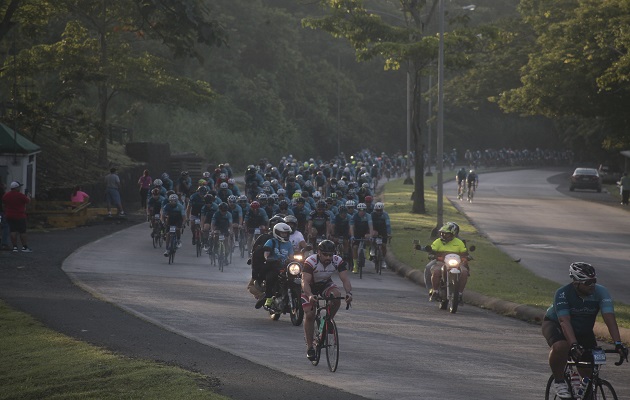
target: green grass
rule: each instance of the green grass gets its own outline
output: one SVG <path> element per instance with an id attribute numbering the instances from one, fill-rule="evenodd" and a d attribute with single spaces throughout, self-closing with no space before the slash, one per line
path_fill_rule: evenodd
<path id="1" fill-rule="evenodd" d="M 0 352 L 0 399 L 177 399 L 207 399 L 215 400 L 227 398 L 212 392 L 213 381 L 206 376 L 159 363 L 126 358 L 73 339 L 46 328 L 26 314 L 11 309 L 4 303 L 0 301 L 0 340 L 2 350 Z"/>
<path id="2" fill-rule="evenodd" d="M 502 252 L 476 230 L 474 226 L 445 197 L 443 209 L 443 220 L 457 222 L 460 226 L 460 236 L 470 245 L 475 244 L 476 250 L 473 254 L 474 259 L 471 263 L 471 275 L 466 288 L 475 292 L 496 298 L 544 309 L 550 305 L 559 284 L 537 276 Z M 423 245 L 432 243 L 431 232 L 435 227 L 437 219 L 437 195 L 431 186 L 436 184 L 436 176 L 425 178 L 425 202 L 426 214 L 410 214 L 412 206 L 411 196 L 414 185 L 403 185 L 403 179 L 387 182 L 383 195 L 386 209 L 390 216 L 393 236 L 392 250 L 398 260 L 416 269 L 423 269 L 428 261 L 426 252 L 413 251 L 413 240 L 417 239 Z M 616 302 L 615 307 L 617 319 L 620 326 L 630 329 L 630 306 Z"/>

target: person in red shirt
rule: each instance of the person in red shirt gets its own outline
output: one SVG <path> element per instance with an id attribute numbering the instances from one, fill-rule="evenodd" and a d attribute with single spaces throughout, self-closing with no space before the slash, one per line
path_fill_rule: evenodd
<path id="1" fill-rule="evenodd" d="M 26 195 L 20 192 L 20 188 L 24 185 L 16 181 L 10 183 L 10 191 L 5 194 L 2 198 L 2 201 L 5 215 L 10 231 L 10 236 L 13 247 L 13 252 L 18 252 L 17 240 L 19 235 L 20 241 L 22 245 L 22 252 L 32 252 L 32 250 L 28 247 L 26 229 L 26 206 L 30 201 L 30 195 Z"/>

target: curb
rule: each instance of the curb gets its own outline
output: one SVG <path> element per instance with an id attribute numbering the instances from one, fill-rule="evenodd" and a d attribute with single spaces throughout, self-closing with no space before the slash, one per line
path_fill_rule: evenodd
<path id="1" fill-rule="evenodd" d="M 465 295 L 465 303 L 495 312 L 501 315 L 519 319 L 527 322 L 541 325 L 544 317 L 545 311 L 538 308 L 507 301 L 466 290 Z M 423 272 L 419 269 L 413 268 L 399 261 L 393 254 L 389 246 L 385 259 L 388 267 L 399 275 L 415 283 L 423 288 L 425 287 L 424 276 Z M 606 341 L 613 342 L 605 324 L 596 321 L 594 331 L 597 337 Z M 623 342 L 629 345 L 630 341 L 630 329 L 619 327 L 620 335 Z"/>

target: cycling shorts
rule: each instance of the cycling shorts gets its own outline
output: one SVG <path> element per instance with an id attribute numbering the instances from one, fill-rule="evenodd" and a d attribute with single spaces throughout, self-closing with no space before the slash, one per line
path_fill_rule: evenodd
<path id="1" fill-rule="evenodd" d="M 320 295 L 324 297 L 329 297 L 334 289 L 338 287 L 336 285 L 331 279 L 324 281 L 315 283 L 311 285 L 311 291 L 312 295 Z M 308 298 L 303 291 L 301 296 L 303 311 L 307 311 L 312 308 L 313 304 L 309 302 Z"/>
<path id="2" fill-rule="evenodd" d="M 545 317 L 542 324 L 542 332 L 550 348 L 555 342 L 562 341 L 566 341 L 566 340 L 559 322 Z M 577 342 L 586 349 L 592 349 L 597 347 L 597 340 L 593 331 L 588 334 L 576 336 Z"/>

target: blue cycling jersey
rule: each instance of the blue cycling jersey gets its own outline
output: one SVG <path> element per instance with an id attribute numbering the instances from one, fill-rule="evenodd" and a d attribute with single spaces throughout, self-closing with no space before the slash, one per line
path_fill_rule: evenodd
<path id="1" fill-rule="evenodd" d="M 570 316 L 573 329 L 577 336 L 592 333 L 596 318 L 601 309 L 602 314 L 607 313 L 614 313 L 614 308 L 612 299 L 607 289 L 599 284 L 596 284 L 594 293 L 586 297 L 580 297 L 575 287 L 571 284 L 567 284 L 556 291 L 553 303 L 548 309 L 546 313 L 546 317 L 551 320 L 558 321 L 558 317 L 566 316 Z"/>

